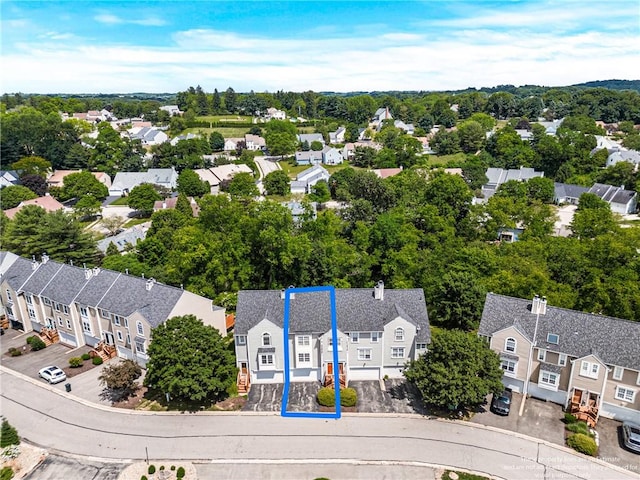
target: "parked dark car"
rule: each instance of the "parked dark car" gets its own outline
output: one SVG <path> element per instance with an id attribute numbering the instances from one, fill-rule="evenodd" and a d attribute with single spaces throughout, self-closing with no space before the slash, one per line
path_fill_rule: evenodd
<path id="1" fill-rule="evenodd" d="M 628 422 L 624 422 L 622 426 L 622 431 L 624 444 L 628 449 L 633 451 L 636 453 L 640 453 L 640 425 L 634 423 Z"/>
<path id="2" fill-rule="evenodd" d="M 491 403 L 491 411 L 497 414 L 502 415 L 509 415 L 511 403 L 512 403 L 512 392 L 509 390 L 505 390 L 499 394 L 494 394 Z"/>

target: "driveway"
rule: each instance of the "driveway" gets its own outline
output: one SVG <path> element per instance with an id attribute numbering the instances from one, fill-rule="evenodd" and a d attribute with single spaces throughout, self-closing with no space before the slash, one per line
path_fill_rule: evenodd
<path id="1" fill-rule="evenodd" d="M 413 386 L 409 384 L 403 379 L 393 379 L 384 381 L 385 390 L 383 390 L 379 381 L 353 381 L 349 382 L 349 386 L 355 389 L 357 393 L 357 411 L 363 413 L 426 413 L 424 407 L 422 406 L 420 396 Z"/>
<path id="2" fill-rule="evenodd" d="M 252 384 L 248 396 L 247 401 L 243 408 L 244 411 L 268 412 L 281 412 L 282 398 L 284 388 L 284 384 Z M 290 382 L 287 406 L 287 411 L 311 412 L 315 412 L 319 411 L 316 400 L 316 396 L 321 384 L 316 382 Z"/>
<path id="3" fill-rule="evenodd" d="M 599 437 L 599 453 L 598 458 L 636 473 L 640 475 L 640 455 L 627 450 L 623 445 L 621 428 L 622 423 L 618 421 L 602 417 L 598 420 L 597 429 Z"/>

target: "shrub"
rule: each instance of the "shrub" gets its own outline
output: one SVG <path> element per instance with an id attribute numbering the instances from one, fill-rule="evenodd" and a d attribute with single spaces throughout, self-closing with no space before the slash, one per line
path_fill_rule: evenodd
<path id="1" fill-rule="evenodd" d="M 8 466 L 4 466 L 0 471 L 0 480 L 10 480 L 13 478 L 14 474 L 13 469 Z"/>
<path id="2" fill-rule="evenodd" d="M 12 445 L 19 445 L 20 441 L 18 436 L 17 431 L 14 427 L 10 425 L 7 419 L 3 418 L 2 423 L 0 429 L 0 449 Z"/>
<path id="3" fill-rule="evenodd" d="M 164 465 L 160 466 L 159 470 L 162 471 L 165 469 Z"/>
<path id="4" fill-rule="evenodd" d="M 352 407 L 356 405 L 357 401 L 357 393 L 355 389 L 351 388 L 345 388 L 340 390 L 340 400 L 341 406 L 346 407 Z"/>
<path id="5" fill-rule="evenodd" d="M 151 464 L 148 468 L 148 473 L 151 475 L 155 473 L 156 469 L 155 465 Z"/>
<path id="6" fill-rule="evenodd" d="M 22 355 L 22 351 L 14 347 L 10 347 L 8 351 L 10 355 L 11 356 L 13 357 Z"/>
<path id="7" fill-rule="evenodd" d="M 146 476 L 144 475 L 142 475 L 140 479 L 141 480 L 148 480 Z"/>
<path id="8" fill-rule="evenodd" d="M 177 470 L 176 475 L 178 480 L 182 479 L 185 475 L 185 470 L 181 465 Z"/>
<path id="9" fill-rule="evenodd" d="M 103 362 L 102 358 L 99 356 L 95 356 L 97 357 L 93 357 L 92 361 L 93 365 L 101 365 Z"/>
<path id="10" fill-rule="evenodd" d="M 32 336 L 28 338 L 30 339 L 27 339 L 27 343 L 31 346 L 31 351 L 36 351 L 44 349 L 46 345 L 42 339 L 38 336 Z"/>
<path id="11" fill-rule="evenodd" d="M 88 353 L 83 353 L 81 356 L 82 360 L 85 361 L 90 360 L 91 358 L 90 354 Z"/>
<path id="12" fill-rule="evenodd" d="M 577 421 L 577 422 L 569 424 L 566 428 L 570 431 L 574 433 L 578 433 L 586 435 L 591 437 L 592 435 L 586 422 L 582 421 Z"/>
<path id="13" fill-rule="evenodd" d="M 176 469 L 175 465 L 172 465 L 170 468 L 171 471 L 175 471 Z"/>
<path id="14" fill-rule="evenodd" d="M 18 458 L 20 454 L 20 447 L 17 445 L 10 445 L 8 446 L 3 448 L 2 451 L 1 457 L 3 462 L 12 459 Z"/>
<path id="15" fill-rule="evenodd" d="M 335 391 L 331 388 L 327 387 L 323 387 L 318 391 L 317 398 L 318 403 L 323 406 L 328 407 L 335 407 Z"/>
<path id="16" fill-rule="evenodd" d="M 83 365 L 83 361 L 81 357 L 73 357 L 69 359 L 69 364 L 71 368 L 77 368 L 82 366 Z"/>
<path id="17" fill-rule="evenodd" d="M 577 422 L 577 418 L 573 415 L 569 413 L 565 413 L 564 416 L 564 423 L 569 424 L 575 423 Z"/>
<path id="18" fill-rule="evenodd" d="M 581 433 L 577 433 L 572 435 L 567 438 L 567 443 L 570 447 L 579 452 L 588 455 L 593 456 L 597 456 L 597 446 L 594 439 L 587 435 Z"/>

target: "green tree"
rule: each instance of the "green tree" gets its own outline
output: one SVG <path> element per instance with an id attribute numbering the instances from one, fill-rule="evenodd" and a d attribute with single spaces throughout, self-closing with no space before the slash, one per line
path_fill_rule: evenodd
<path id="1" fill-rule="evenodd" d="M 315 140 L 316 141 L 312 141 L 309 148 L 313 151 L 321 151 L 324 147 L 321 141 Z"/>
<path id="2" fill-rule="evenodd" d="M 0 449 L 12 445 L 20 445 L 20 440 L 16 429 L 12 426 L 10 424 L 6 418 L 2 418 L 2 424 L 0 430 Z"/>
<path id="3" fill-rule="evenodd" d="M 189 218 L 193 217 L 193 209 L 191 203 L 187 197 L 184 193 L 179 193 L 176 203 L 176 211 L 177 211 Z"/>
<path id="4" fill-rule="evenodd" d="M 223 97 L 224 99 L 224 103 L 226 111 L 230 113 L 235 113 L 237 106 L 237 101 L 235 92 L 233 88 L 229 87 L 225 92 Z"/>
<path id="5" fill-rule="evenodd" d="M 210 192 L 210 186 L 207 182 L 203 181 L 195 171 L 189 169 L 185 169 L 178 175 L 177 184 L 177 191 L 186 195 L 187 196 L 199 197 Z"/>
<path id="6" fill-rule="evenodd" d="M 78 200 L 74 206 L 74 210 L 81 218 L 90 217 L 96 216 L 100 211 L 101 207 L 101 202 L 97 199 L 91 196 L 85 196 Z"/>
<path id="7" fill-rule="evenodd" d="M 28 174 L 20 177 L 20 181 L 21 185 L 28 188 L 32 191 L 38 196 L 44 196 L 47 191 L 47 184 L 46 180 L 42 176 L 35 174 Z"/>
<path id="8" fill-rule="evenodd" d="M 61 200 L 67 200 L 72 198 L 81 199 L 86 196 L 93 197 L 93 199 L 100 201 L 105 199 L 108 195 L 108 188 L 95 177 L 90 171 L 73 173 L 64 177 L 63 182 L 63 186 L 60 192 L 60 196 Z"/>
<path id="9" fill-rule="evenodd" d="M 555 189 L 553 180 L 543 177 L 534 177 L 527 181 L 526 184 L 527 195 L 529 202 L 536 201 L 543 203 L 552 203 L 553 201 Z"/>
<path id="10" fill-rule="evenodd" d="M 573 236 L 582 239 L 591 239 L 607 233 L 614 233 L 619 229 L 613 213 L 611 211 L 609 205 L 594 194 L 589 193 L 585 193 L 581 195 L 578 208 L 575 213 L 570 226 Z"/>
<path id="11" fill-rule="evenodd" d="M 37 195 L 33 191 L 26 187 L 21 185 L 10 185 L 0 189 L 0 203 L 3 211 L 18 206 L 23 201 L 37 198 Z"/>
<path id="12" fill-rule="evenodd" d="M 320 203 L 323 203 L 329 201 L 331 197 L 330 192 L 328 185 L 326 181 L 320 181 L 312 187 L 312 192 L 310 196 L 310 200 Z"/>
<path id="13" fill-rule="evenodd" d="M 144 183 L 133 188 L 128 197 L 128 205 L 132 208 L 138 211 L 141 216 L 150 216 L 153 211 L 155 201 L 163 199 L 152 184 Z"/>
<path id="14" fill-rule="evenodd" d="M 456 131 L 449 132 L 442 127 L 433 137 L 430 143 L 431 148 L 439 155 L 445 155 L 457 153 L 461 151 L 459 137 Z"/>
<path id="15" fill-rule="evenodd" d="M 417 386 L 425 403 L 441 408 L 458 409 L 471 409 L 483 403 L 487 394 L 492 392 L 496 393 L 504 389 L 501 381 L 503 373 L 498 355 L 489 348 L 486 342 L 473 333 L 466 333 L 456 330 L 444 330 L 434 333 L 428 352 L 410 363 L 404 374 L 406 378 Z"/>
<path id="16" fill-rule="evenodd" d="M 237 198 L 242 198 L 246 199 L 258 196 L 259 192 L 252 175 L 246 172 L 242 172 L 235 175 L 229 184 L 228 191 L 231 196 Z"/>
<path id="17" fill-rule="evenodd" d="M 153 329 L 151 341 L 148 351 L 149 358 L 144 384 L 168 394 L 173 398 L 185 401 L 191 401 L 203 404 L 216 401 L 224 397 L 228 388 L 234 383 L 236 371 L 234 357 L 225 340 L 215 328 L 203 324 L 201 320 L 192 315 L 174 317 Z"/>
<path id="18" fill-rule="evenodd" d="M 220 132 L 215 131 L 210 134 L 209 141 L 212 151 L 217 152 L 224 150 L 224 146 L 225 140 L 223 136 Z"/>
<path id="19" fill-rule="evenodd" d="M 487 293 L 478 277 L 470 272 L 452 271 L 443 276 L 435 298 L 431 302 L 434 306 L 434 323 L 449 329 L 458 329 L 466 331 L 471 331 L 477 329 L 482 315 L 486 293 Z"/>
<path id="20" fill-rule="evenodd" d="M 268 195 L 277 195 L 284 196 L 290 194 L 290 180 L 287 174 L 282 170 L 276 170 L 269 173 L 264 179 L 264 187 Z"/>
<path id="21" fill-rule="evenodd" d="M 458 223 L 467 216 L 471 205 L 473 194 L 466 182 L 461 176 L 447 174 L 443 172 L 439 172 L 429 181 L 425 187 L 425 198 L 426 202 L 438 208 L 439 214 L 443 217 L 449 217 L 453 219 Z"/>
<path id="22" fill-rule="evenodd" d="M 51 162 L 39 156 L 28 156 L 21 159 L 11 165 L 12 169 L 18 171 L 23 175 L 38 175 L 45 178 L 52 168 Z"/>
<path id="23" fill-rule="evenodd" d="M 142 369 L 138 364 L 129 359 L 125 359 L 117 363 L 110 364 L 103 368 L 102 372 L 98 378 L 100 384 L 104 386 L 104 390 L 101 397 L 108 398 L 112 401 L 118 401 L 129 397 L 134 394 L 138 387 L 136 381 L 142 374 Z"/>
<path id="24" fill-rule="evenodd" d="M 480 149 L 481 149 L 484 144 L 486 139 L 485 130 L 481 124 L 472 120 L 468 120 L 458 126 L 458 132 L 460 147 L 464 153 L 474 153 Z"/>

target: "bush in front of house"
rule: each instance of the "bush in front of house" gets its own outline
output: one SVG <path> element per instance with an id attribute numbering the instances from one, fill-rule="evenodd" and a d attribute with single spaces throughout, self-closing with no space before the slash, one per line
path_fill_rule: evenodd
<path id="1" fill-rule="evenodd" d="M 331 388 L 327 387 L 323 387 L 318 391 L 317 398 L 318 403 L 322 406 L 329 407 L 335 407 L 335 391 Z"/>
<path id="2" fill-rule="evenodd" d="M 589 427 L 586 422 L 582 421 L 577 421 L 575 422 L 570 424 L 566 426 L 567 430 L 568 430 L 574 433 L 578 433 L 593 437 L 589 428 Z"/>
<path id="3" fill-rule="evenodd" d="M 340 402 L 341 406 L 346 407 L 354 407 L 357 402 L 357 393 L 355 389 L 349 387 L 340 390 Z"/>
<path id="4" fill-rule="evenodd" d="M 93 365 L 101 365 L 103 362 L 102 358 L 99 356 L 95 356 L 97 357 L 93 357 L 92 361 Z"/>
<path id="5" fill-rule="evenodd" d="M 178 480 L 182 479 L 185 475 L 185 470 L 181 465 L 177 470 L 176 475 Z"/>
<path id="6" fill-rule="evenodd" d="M 148 474 L 152 475 L 153 474 L 155 473 L 156 469 L 155 465 L 151 464 L 148 468 Z"/>
<path id="7" fill-rule="evenodd" d="M 588 455 L 593 456 L 597 456 L 597 446 L 594 439 L 587 435 L 580 433 L 575 433 L 567 438 L 567 443 L 570 447 L 579 452 Z"/>
<path id="8" fill-rule="evenodd" d="M 14 473 L 12 468 L 8 466 L 4 466 L 0 471 L 0 480 L 10 480 L 14 477 Z"/>
<path id="9" fill-rule="evenodd" d="M 82 366 L 83 365 L 83 361 L 81 357 L 73 357 L 69 359 L 69 364 L 71 368 L 78 368 Z"/>
<path id="10" fill-rule="evenodd" d="M 578 421 L 576 417 L 570 413 L 565 413 L 564 416 L 564 420 L 563 420 L 565 424 L 572 424 L 577 422 Z"/>
<path id="11" fill-rule="evenodd" d="M 22 355 L 22 351 L 14 347 L 12 347 L 8 349 L 8 353 L 9 353 L 11 357 L 14 357 Z"/>
<path id="12" fill-rule="evenodd" d="M 32 336 L 27 339 L 27 343 L 31 346 L 31 351 L 36 351 L 44 349 L 46 345 L 42 339 L 38 336 L 33 335 L 35 336 Z"/>
<path id="13" fill-rule="evenodd" d="M 0 449 L 12 445 L 20 445 L 20 440 L 16 429 L 12 426 L 10 424 L 6 418 L 2 418 L 2 423 L 0 429 Z"/>
<path id="14" fill-rule="evenodd" d="M 82 360 L 85 361 L 90 360 L 91 358 L 90 354 L 88 353 L 83 353 L 81 356 Z"/>

